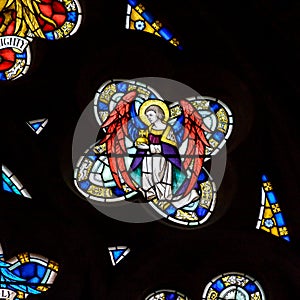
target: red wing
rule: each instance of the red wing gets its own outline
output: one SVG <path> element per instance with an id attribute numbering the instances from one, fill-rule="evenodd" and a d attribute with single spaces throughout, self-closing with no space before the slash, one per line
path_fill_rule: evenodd
<path id="1" fill-rule="evenodd" d="M 123 96 L 115 108 L 111 113 L 107 119 L 102 125 L 101 128 L 106 128 L 106 136 L 101 140 L 99 144 L 106 143 L 106 147 L 108 156 L 109 165 L 114 179 L 118 187 L 122 189 L 121 179 L 120 181 L 119 173 L 121 173 L 122 177 L 126 183 L 131 189 L 135 190 L 137 189 L 130 177 L 126 169 L 124 155 L 126 155 L 125 136 L 128 134 L 127 125 L 130 119 L 130 106 L 133 100 L 136 96 L 136 91 L 131 91 Z"/>
<path id="2" fill-rule="evenodd" d="M 187 147 L 186 154 L 183 160 L 183 166 L 185 170 L 190 168 L 192 172 L 189 184 L 183 195 L 186 196 L 194 187 L 196 183 L 202 167 L 205 151 L 205 146 L 210 146 L 210 145 L 205 136 L 204 131 L 211 132 L 204 124 L 202 118 L 196 109 L 192 106 L 190 102 L 186 100 L 181 100 L 180 104 L 183 110 L 184 118 L 184 131 L 183 140 L 187 139 Z"/>

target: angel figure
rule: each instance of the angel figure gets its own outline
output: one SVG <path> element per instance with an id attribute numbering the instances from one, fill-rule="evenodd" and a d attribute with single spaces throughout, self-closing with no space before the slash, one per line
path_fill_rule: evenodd
<path id="1" fill-rule="evenodd" d="M 137 91 L 131 91 L 123 96 L 113 111 L 101 126 L 106 132 L 106 136 L 100 141 L 99 145 L 106 143 L 109 164 L 114 180 L 119 188 L 124 188 L 122 181 L 132 190 L 140 191 L 147 201 L 168 201 L 177 209 L 197 201 L 200 197 L 197 187 L 197 181 L 202 167 L 205 150 L 205 146 L 210 146 L 203 131 L 210 131 L 204 124 L 201 117 L 195 108 L 186 100 L 179 100 L 181 113 L 175 120 L 170 118 L 170 112 L 166 103 L 158 99 L 152 99 L 146 100 L 142 103 L 134 101 Z M 135 149 L 130 164 L 125 161 L 131 144 Z"/>

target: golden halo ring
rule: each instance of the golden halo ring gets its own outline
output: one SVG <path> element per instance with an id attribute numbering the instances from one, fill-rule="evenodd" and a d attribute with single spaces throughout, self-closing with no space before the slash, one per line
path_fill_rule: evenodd
<path id="1" fill-rule="evenodd" d="M 155 105 L 159 107 L 163 110 L 164 114 L 164 120 L 162 121 L 167 122 L 169 119 L 169 110 L 167 105 L 161 100 L 156 99 L 152 99 L 144 102 L 141 106 L 139 110 L 139 116 L 142 121 L 148 126 L 150 126 L 151 125 L 145 113 L 147 108 L 150 106 Z"/>

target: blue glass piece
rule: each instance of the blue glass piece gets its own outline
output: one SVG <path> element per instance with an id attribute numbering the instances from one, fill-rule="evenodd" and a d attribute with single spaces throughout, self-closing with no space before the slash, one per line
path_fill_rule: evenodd
<path id="1" fill-rule="evenodd" d="M 12 190 L 15 191 L 13 192 L 19 195 L 21 195 L 20 191 L 18 190 L 16 186 L 12 186 Z"/>
<path id="2" fill-rule="evenodd" d="M 12 273 L 20 277 L 21 276 L 19 268 L 15 268 L 17 269 L 12 270 Z"/>
<path id="3" fill-rule="evenodd" d="M 161 28 L 158 32 L 162 37 L 168 41 L 173 37 L 173 35 L 167 28 L 163 27 L 164 28 Z"/>
<path id="4" fill-rule="evenodd" d="M 168 293 L 166 296 L 166 300 L 175 300 L 176 298 L 176 294 L 172 293 Z"/>
<path id="5" fill-rule="evenodd" d="M 37 123 L 31 124 L 32 127 L 36 130 L 43 124 L 40 122 Z"/>
<path id="6" fill-rule="evenodd" d="M 210 109 L 214 112 L 218 111 L 220 109 L 220 105 L 217 103 L 210 103 Z"/>
<path id="7" fill-rule="evenodd" d="M 222 132 L 218 131 L 214 133 L 213 136 L 214 139 L 220 142 L 220 141 L 224 139 L 224 134 Z"/>
<path id="8" fill-rule="evenodd" d="M 98 103 L 98 108 L 101 110 L 106 110 L 107 112 L 108 108 L 108 105 L 100 101 Z"/>
<path id="9" fill-rule="evenodd" d="M 128 0 L 128 3 L 132 6 L 136 6 L 138 3 L 138 1 L 134 0 Z"/>
<path id="10" fill-rule="evenodd" d="M 74 23 L 76 23 L 78 15 L 77 12 L 69 12 L 67 15 L 67 21 Z"/>
<path id="11" fill-rule="evenodd" d="M 252 283 L 248 283 L 244 288 L 250 293 L 253 293 L 257 291 L 257 287 L 256 285 Z"/>
<path id="12" fill-rule="evenodd" d="M 113 193 L 117 196 L 121 196 L 125 195 L 125 194 L 124 190 L 121 189 L 117 187 L 113 189 Z"/>
<path id="13" fill-rule="evenodd" d="M 282 236 L 282 238 L 288 241 L 289 243 L 290 241 L 290 240 L 289 236 Z"/>
<path id="14" fill-rule="evenodd" d="M 20 53 L 16 53 L 16 58 L 21 59 L 25 59 L 27 57 L 26 52 L 25 50 L 24 52 Z"/>
<path id="15" fill-rule="evenodd" d="M 79 183 L 80 188 L 84 190 L 88 189 L 89 185 L 90 187 L 90 182 L 88 181 L 84 181 Z"/>
<path id="16" fill-rule="evenodd" d="M 35 276 L 35 264 L 31 263 L 27 263 L 27 264 L 22 265 L 18 268 L 20 268 L 20 270 L 22 277 L 27 279 L 31 278 Z"/>
<path id="17" fill-rule="evenodd" d="M 275 215 L 274 213 L 275 220 L 276 218 L 277 226 L 282 227 L 280 226 L 285 226 L 284 218 L 283 217 L 282 213 L 276 213 Z"/>
<path id="18" fill-rule="evenodd" d="M 6 183 L 10 186 L 12 185 L 12 183 L 10 179 L 3 173 L 2 172 L 2 177 Z"/>
<path id="19" fill-rule="evenodd" d="M 53 32 L 47 32 L 49 33 L 45 33 L 45 36 L 47 40 L 55 40 L 55 38 Z"/>
<path id="20" fill-rule="evenodd" d="M 4 72 L 0 72 L 0 80 L 4 80 L 3 81 L 7 80 Z"/>
<path id="21" fill-rule="evenodd" d="M 268 181 L 268 179 L 266 175 L 262 175 L 262 181 L 264 182 Z"/>
<path id="22" fill-rule="evenodd" d="M 127 90 L 127 85 L 128 87 L 127 83 L 123 82 L 119 83 L 118 83 L 116 87 L 117 87 L 117 91 L 122 92 L 126 92 Z"/>
<path id="23" fill-rule="evenodd" d="M 47 269 L 47 268 L 41 265 L 37 265 L 37 270 L 36 268 L 37 275 L 38 277 L 43 278 L 45 273 Z"/>
<path id="24" fill-rule="evenodd" d="M 151 99 L 156 99 L 157 98 L 152 92 L 149 97 Z"/>
<path id="25" fill-rule="evenodd" d="M 166 210 L 166 213 L 169 215 L 174 214 L 176 212 L 176 208 L 174 206 L 170 205 Z"/>
<path id="26" fill-rule="evenodd" d="M 197 208 L 199 204 L 199 200 L 195 200 L 197 201 L 193 201 L 187 205 L 186 205 L 182 208 L 186 211 L 193 211 Z"/>
<path id="27" fill-rule="evenodd" d="M 40 278 L 36 277 L 34 277 L 30 279 L 27 281 L 30 283 L 36 284 L 41 282 Z"/>
<path id="28" fill-rule="evenodd" d="M 217 280 L 219 281 L 215 282 L 212 286 L 215 290 L 219 292 L 223 290 L 224 289 L 224 285 L 222 281 L 221 280 Z"/>
<path id="29" fill-rule="evenodd" d="M 199 217 L 203 217 L 207 214 L 208 210 L 202 207 L 198 207 L 197 210 L 197 214 Z"/>
<path id="30" fill-rule="evenodd" d="M 202 169 L 201 172 L 198 177 L 198 181 L 201 182 L 207 181 L 208 178 L 206 172 L 205 173 Z"/>
<path id="31" fill-rule="evenodd" d="M 267 198 L 268 198 L 270 203 L 272 204 L 277 203 L 277 200 L 274 193 L 272 192 L 274 191 L 268 191 L 270 192 L 266 192 Z"/>
<path id="32" fill-rule="evenodd" d="M 88 158 L 94 161 L 97 159 L 97 156 L 93 155 L 89 156 L 88 157 Z"/>
<path id="33" fill-rule="evenodd" d="M 10 192 L 13 192 L 10 187 L 9 187 L 5 181 L 3 181 L 3 190 Z"/>
<path id="34" fill-rule="evenodd" d="M 113 250 L 112 252 L 114 260 L 117 260 L 120 256 L 121 258 L 121 255 L 125 252 L 124 248 L 123 250 Z"/>
<path id="35" fill-rule="evenodd" d="M 142 14 L 142 16 L 147 22 L 152 23 L 155 21 L 154 16 L 153 18 L 152 14 L 147 11 L 144 11 Z"/>

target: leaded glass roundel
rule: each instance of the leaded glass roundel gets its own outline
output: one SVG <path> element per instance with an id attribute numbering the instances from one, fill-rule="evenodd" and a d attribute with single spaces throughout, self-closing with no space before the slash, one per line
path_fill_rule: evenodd
<path id="1" fill-rule="evenodd" d="M 264 300 L 266 299 L 262 288 L 258 281 L 248 275 L 242 273 L 234 272 L 230 272 L 218 276 L 211 280 L 209 284 L 205 288 L 202 298 L 202 300 L 216 299 L 220 300 L 223 299 L 246 300 L 254 300 L 252 299 L 260 300 Z"/>
<path id="2" fill-rule="evenodd" d="M 130 211 L 121 219 L 131 222 L 148 222 L 149 218 L 141 217 L 145 210 L 155 212 L 154 215 L 181 226 L 197 226 L 205 223 L 213 213 L 217 199 L 217 182 L 221 183 L 226 163 L 225 144 L 232 132 L 233 120 L 231 110 L 219 99 L 200 95 L 195 91 L 182 83 L 162 78 L 142 78 L 138 80 L 110 80 L 101 85 L 93 100 L 93 115 L 86 116 L 91 107 L 86 109 L 79 121 L 74 135 L 73 148 L 81 148 L 80 157 L 74 161 L 74 183 L 80 193 L 96 207 L 103 211 L 104 206 L 99 203 L 106 203 L 106 207 L 117 202 L 122 202 Z M 95 117 L 99 127 L 94 126 L 95 132 L 86 130 L 86 120 Z M 214 159 L 223 147 L 223 159 Z M 91 143 L 78 147 L 88 136 Z"/>
<path id="3" fill-rule="evenodd" d="M 164 290 L 159 290 L 153 293 L 152 293 L 145 298 L 145 300 L 190 300 L 188 297 L 181 293 L 174 290 L 168 290 L 162 289 Z"/>

